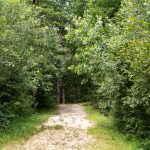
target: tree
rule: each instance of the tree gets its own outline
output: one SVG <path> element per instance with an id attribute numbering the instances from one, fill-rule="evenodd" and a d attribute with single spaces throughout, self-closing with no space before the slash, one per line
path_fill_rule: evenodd
<path id="1" fill-rule="evenodd" d="M 88 1 L 88 6 L 83 18 L 78 17 L 74 17 L 73 24 L 68 27 L 68 33 L 66 36 L 75 62 L 68 68 L 81 75 L 85 74 L 89 77 L 86 79 L 91 79 L 94 86 L 93 91 L 94 95 L 93 102 L 96 108 L 97 108 L 103 113 L 107 115 L 112 114 L 118 126 L 124 130 L 137 136 L 144 139 L 149 137 L 149 125 L 148 121 L 150 116 L 149 112 L 150 104 L 149 93 L 150 89 L 149 78 L 149 60 L 150 56 L 149 49 L 149 17 L 149 13 L 150 3 L 145 0 L 129 1 L 123 0 L 120 6 L 120 1 L 117 3 L 109 3 L 109 1 Z"/>
<path id="2" fill-rule="evenodd" d="M 9 123 L 11 119 L 31 113 L 31 112 L 36 104 L 39 98 L 39 89 L 42 89 L 43 95 L 47 95 L 51 91 L 52 87 L 52 79 L 53 73 L 56 69 L 57 61 L 58 61 L 56 56 L 58 49 L 60 49 L 60 41 L 56 32 L 53 27 L 42 26 L 40 21 L 37 17 L 38 11 L 31 6 L 29 6 L 23 1 L 18 3 L 18 0 L 11 1 L 11 0 L 1 1 L 0 6 L 1 7 L 0 12 L 2 15 L 0 19 L 1 24 L 0 33 L 1 34 L 0 39 L 1 46 L 0 47 L 1 56 L 0 85 L 1 92 L 0 97 L 0 108 L 1 106 L 0 120 L 2 127 L 6 127 Z"/>

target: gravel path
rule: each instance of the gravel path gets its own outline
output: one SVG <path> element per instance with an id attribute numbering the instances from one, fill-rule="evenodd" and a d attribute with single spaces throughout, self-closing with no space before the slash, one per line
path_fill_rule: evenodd
<path id="1" fill-rule="evenodd" d="M 91 146 L 90 147 L 90 143 L 92 143 L 95 141 L 93 137 L 87 133 L 87 129 L 91 127 L 92 127 L 92 123 L 90 123 L 87 119 L 86 114 L 82 105 L 76 104 L 62 104 L 64 105 L 60 105 L 58 111 L 59 111 L 58 115 L 51 117 L 40 127 L 39 132 L 39 133 L 33 136 L 29 139 L 21 144 L 16 145 L 15 147 L 11 148 L 9 146 L 4 148 L 4 150 L 93 150 Z"/>

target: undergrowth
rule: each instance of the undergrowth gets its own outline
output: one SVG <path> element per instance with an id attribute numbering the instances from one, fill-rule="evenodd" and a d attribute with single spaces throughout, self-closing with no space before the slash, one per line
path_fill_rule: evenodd
<path id="1" fill-rule="evenodd" d="M 21 118 L 12 122 L 10 126 L 4 130 L 0 130 L 0 150 L 4 145 L 9 143 L 13 145 L 15 142 L 19 142 L 19 141 L 27 139 L 32 135 L 38 132 L 38 127 L 46 120 L 52 115 L 53 115 L 57 112 L 54 110 L 49 111 L 47 110 L 44 110 L 37 112 L 33 114 L 32 115 L 25 118 Z"/>
<path id="2" fill-rule="evenodd" d="M 138 141 L 134 141 L 128 138 L 128 136 L 123 133 L 120 132 L 115 125 L 112 118 L 108 116 L 108 117 L 102 115 L 96 110 L 94 110 L 90 104 L 85 104 L 86 112 L 87 110 L 89 120 L 95 123 L 95 125 L 94 127 L 89 129 L 89 133 L 96 137 L 96 143 L 94 143 L 93 148 L 94 150 L 98 149 L 103 150 L 139 150 L 137 144 L 138 146 Z"/>

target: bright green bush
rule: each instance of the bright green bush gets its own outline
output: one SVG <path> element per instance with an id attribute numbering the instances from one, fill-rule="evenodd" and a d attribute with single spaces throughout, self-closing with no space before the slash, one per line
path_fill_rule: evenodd
<path id="1" fill-rule="evenodd" d="M 111 29 L 111 38 L 109 39 L 108 48 L 113 55 L 114 55 L 115 61 L 122 60 L 130 66 L 125 68 L 121 64 L 120 68 L 122 69 L 121 75 L 117 70 L 117 74 L 118 74 L 126 78 L 127 83 L 119 93 L 120 93 L 119 102 L 115 101 L 113 108 L 115 117 L 119 123 L 124 124 L 124 128 L 125 130 L 135 134 L 139 137 L 145 138 L 150 136 L 150 125 L 149 121 L 150 115 L 149 111 L 150 105 L 150 99 L 149 95 L 150 87 L 150 80 L 149 75 L 150 67 L 150 45 L 149 28 L 148 11 L 150 7 L 150 3 L 146 1 L 138 1 L 134 2 L 130 1 L 123 1 L 122 6 L 116 17 L 118 20 L 116 27 Z M 126 90 L 126 94 L 124 96 L 122 92 L 123 89 Z"/>
<path id="2" fill-rule="evenodd" d="M 40 9 L 38 10 L 34 7 L 31 6 L 24 1 L 16 0 L 0 0 L 0 55 L 0 67 L 1 65 L 0 74 L 0 121 L 1 127 L 5 127 L 9 124 L 11 120 L 31 113 L 37 104 L 37 89 L 42 89 L 43 93 L 44 94 L 51 91 L 52 87 L 52 83 L 51 80 L 53 75 L 55 75 L 56 66 L 58 59 L 55 55 L 60 48 L 59 39 L 56 32 L 53 27 L 41 25 L 41 20 L 38 18 Z"/>
<path id="3" fill-rule="evenodd" d="M 94 106 L 106 115 L 110 114 L 113 115 L 118 126 L 125 131 L 138 137 L 138 138 L 145 139 L 150 136 L 150 65 L 150 19 L 150 2 L 147 0 L 122 0 L 120 8 L 113 5 L 115 11 L 112 15 L 108 15 L 108 13 L 102 14 L 106 11 L 100 13 L 94 12 L 99 8 L 88 9 L 83 18 L 73 18 L 74 27 L 70 26 L 66 38 L 70 44 L 74 44 L 77 46 L 71 48 L 74 49 L 76 62 L 69 68 L 78 74 L 85 74 L 91 79 L 94 86 L 93 91 L 94 101 L 93 99 Z"/>

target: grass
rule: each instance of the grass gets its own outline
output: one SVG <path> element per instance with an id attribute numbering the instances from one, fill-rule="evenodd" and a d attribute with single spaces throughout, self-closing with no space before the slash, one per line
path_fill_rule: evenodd
<path id="1" fill-rule="evenodd" d="M 21 118 L 17 120 L 16 120 L 11 124 L 9 128 L 8 127 L 5 131 L 1 131 L 0 129 L 0 149 L 5 145 L 9 143 L 10 144 L 12 145 L 17 142 L 21 142 L 23 140 L 27 139 L 32 135 L 38 132 L 38 127 L 46 120 L 52 115 L 56 114 L 56 111 L 54 110 L 49 111 L 43 110 L 44 111 L 37 112 L 25 118 Z"/>
<path id="2" fill-rule="evenodd" d="M 140 150 L 137 148 L 138 142 L 139 141 L 130 141 L 127 139 L 127 135 L 124 134 L 119 131 L 118 130 L 115 125 L 112 118 L 110 117 L 106 117 L 100 114 L 99 113 L 98 111 L 93 109 L 92 106 L 91 106 L 87 103 L 86 105 L 85 103 L 85 108 L 88 114 L 88 116 L 89 120 L 95 123 L 95 127 L 89 129 L 89 133 L 96 137 L 96 143 L 94 143 L 93 148 L 93 150 L 129 150 Z"/>

